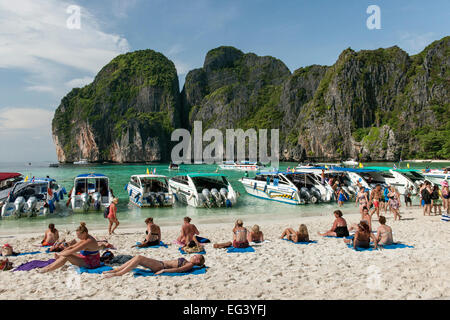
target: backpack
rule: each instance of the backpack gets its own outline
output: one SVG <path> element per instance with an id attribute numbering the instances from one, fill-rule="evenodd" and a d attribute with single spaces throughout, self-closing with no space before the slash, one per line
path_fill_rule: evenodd
<path id="1" fill-rule="evenodd" d="M 108 207 L 105 207 L 104 214 L 104 218 L 108 218 L 109 213 L 110 209 L 110 206 L 106 206 Z"/>

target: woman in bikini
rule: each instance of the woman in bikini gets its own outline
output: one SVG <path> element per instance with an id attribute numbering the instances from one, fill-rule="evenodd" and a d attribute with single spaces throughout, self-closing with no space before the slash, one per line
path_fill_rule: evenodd
<path id="1" fill-rule="evenodd" d="M 144 242 L 139 245 L 135 245 L 131 247 L 134 247 L 143 248 L 151 246 L 159 245 L 161 240 L 161 232 L 160 227 L 153 222 L 153 218 L 150 217 L 145 220 L 146 226 L 147 224 L 146 237 L 144 241 Z"/>
<path id="2" fill-rule="evenodd" d="M 317 232 L 321 236 L 325 236 L 342 237 L 349 236 L 349 232 L 347 226 L 346 219 L 342 218 L 343 214 L 340 210 L 335 210 L 337 211 L 334 211 L 335 220 L 330 230 L 324 233 Z"/>
<path id="3" fill-rule="evenodd" d="M 378 242 L 379 245 L 389 245 L 394 243 L 393 241 L 392 228 L 386 225 L 386 218 L 382 215 L 379 220 L 380 225 L 378 229 L 377 228 L 376 238 Z"/>
<path id="4" fill-rule="evenodd" d="M 100 267 L 100 257 L 99 250 L 100 248 L 97 241 L 93 236 L 89 235 L 85 222 L 81 222 L 80 226 L 77 228 L 76 233 L 80 241 L 75 244 L 68 247 L 60 253 L 55 253 L 56 261 L 46 267 L 39 270 L 40 273 L 44 273 L 52 271 L 61 267 L 68 261 L 72 264 L 81 267 L 86 267 L 92 269 Z M 79 252 L 79 255 L 75 254 Z"/>
<path id="5" fill-rule="evenodd" d="M 233 229 L 233 242 L 228 242 L 224 243 L 214 244 L 214 248 L 225 248 L 233 246 L 233 247 L 238 248 L 245 248 L 249 247 L 248 237 L 247 239 L 248 230 L 247 229 L 243 227 L 243 221 L 240 219 L 238 219 L 235 224 L 235 226 Z"/>
<path id="6" fill-rule="evenodd" d="M 290 240 L 294 242 L 309 242 L 309 235 L 308 230 L 305 224 L 301 224 L 297 233 L 294 229 L 290 228 L 285 229 L 282 234 L 280 238 L 281 239 L 282 239 L 286 236 L 288 240 Z"/>
<path id="7" fill-rule="evenodd" d="M 388 196 L 389 200 L 389 205 L 394 216 L 394 221 L 398 219 L 399 221 L 401 218 L 401 216 L 399 212 L 399 209 L 401 205 L 400 202 L 400 196 L 396 189 L 392 186 L 391 186 L 389 190 Z"/>
<path id="8" fill-rule="evenodd" d="M 450 212 L 450 207 L 449 209 L 450 201 L 450 195 L 449 186 L 447 181 L 443 181 L 441 184 L 442 188 L 442 192 L 441 190 L 443 201 L 443 206 L 444 212 L 446 211 L 448 215 Z"/>
<path id="9" fill-rule="evenodd" d="M 355 204 L 359 202 L 359 210 L 362 218 L 363 214 L 363 208 L 367 206 L 369 202 L 367 196 L 367 194 L 364 187 L 361 187 L 360 190 L 357 195 L 356 198 Z"/>
<path id="10" fill-rule="evenodd" d="M 372 230 L 372 224 L 371 220 L 372 216 L 369 213 L 369 209 L 366 207 L 363 208 L 363 213 L 361 221 L 365 221 L 371 230 Z M 358 230 L 358 224 L 354 223 L 355 224 L 352 224 L 348 230 L 351 232 L 351 231 L 355 231 Z"/>
<path id="11" fill-rule="evenodd" d="M 251 230 L 248 234 L 248 242 L 251 242 L 260 243 L 264 241 L 264 236 L 262 231 L 260 231 L 260 227 L 258 225 L 254 225 Z"/>
<path id="12" fill-rule="evenodd" d="M 356 247 L 365 248 L 369 248 L 370 246 L 370 240 L 372 239 L 374 243 L 374 248 L 377 249 L 377 240 L 374 235 L 373 235 L 369 226 L 366 222 L 366 221 L 363 220 L 357 225 L 358 229 L 355 234 L 353 239 L 344 239 L 345 244 L 346 243 L 353 243 L 353 248 L 356 249 Z"/>
<path id="13" fill-rule="evenodd" d="M 163 261 L 156 260 L 142 256 L 137 256 L 133 258 L 121 266 L 115 269 L 108 271 L 104 272 L 106 278 L 117 276 L 121 276 L 139 266 L 143 267 L 148 268 L 157 275 L 164 273 L 171 273 L 186 272 L 191 270 L 195 266 L 203 266 L 205 262 L 205 259 L 203 255 L 196 255 L 191 257 L 189 261 L 184 258 L 179 258 L 175 260 Z"/>
<path id="14" fill-rule="evenodd" d="M 52 222 L 50 225 L 49 223 L 48 229 L 45 233 L 44 238 L 42 242 L 42 246 L 51 246 L 56 243 L 59 238 L 59 233 L 54 224 Z"/>

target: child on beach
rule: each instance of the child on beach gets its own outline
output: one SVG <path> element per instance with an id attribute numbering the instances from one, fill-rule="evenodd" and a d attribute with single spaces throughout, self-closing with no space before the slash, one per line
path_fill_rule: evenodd
<path id="1" fill-rule="evenodd" d="M 317 232 L 321 236 L 325 236 L 342 237 L 349 236 L 349 232 L 347 226 L 347 224 L 344 218 L 342 218 L 343 214 L 340 210 L 335 210 L 337 211 L 334 211 L 335 220 L 330 230 L 324 233 Z"/>
<path id="2" fill-rule="evenodd" d="M 348 198 L 343 189 L 344 188 L 339 188 L 338 195 L 338 206 L 341 207 L 342 207 L 344 202 L 349 200 L 348 199 Z"/>
<path id="3" fill-rule="evenodd" d="M 44 246 L 52 246 L 59 238 L 59 233 L 54 224 L 52 222 L 50 225 L 49 223 L 48 229 L 45 233 L 44 238 L 41 243 L 43 247 Z"/>
<path id="4" fill-rule="evenodd" d="M 238 219 L 235 224 L 235 226 L 233 229 L 233 242 L 230 242 L 214 244 L 214 248 L 225 248 L 233 246 L 233 247 L 238 248 L 245 248 L 249 247 L 249 244 L 247 236 L 248 231 L 247 229 L 243 227 L 243 221 L 240 219 Z"/>
<path id="5" fill-rule="evenodd" d="M 309 234 L 306 225 L 302 224 L 301 224 L 297 233 L 294 229 L 290 228 L 285 229 L 282 234 L 280 238 L 281 239 L 282 239 L 286 236 L 288 240 L 290 240 L 294 242 L 309 242 Z"/>

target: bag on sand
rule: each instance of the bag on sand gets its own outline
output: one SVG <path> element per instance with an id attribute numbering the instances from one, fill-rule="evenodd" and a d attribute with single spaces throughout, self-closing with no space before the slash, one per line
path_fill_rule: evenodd
<path id="1" fill-rule="evenodd" d="M 109 205 L 108 207 L 105 208 L 104 213 L 104 218 L 108 218 L 109 213 L 110 209 Z"/>
<path id="2" fill-rule="evenodd" d="M 0 270 L 3 271 L 7 271 L 12 269 L 13 267 L 13 263 L 8 260 L 9 259 L 3 259 L 5 260 L 0 260 Z"/>

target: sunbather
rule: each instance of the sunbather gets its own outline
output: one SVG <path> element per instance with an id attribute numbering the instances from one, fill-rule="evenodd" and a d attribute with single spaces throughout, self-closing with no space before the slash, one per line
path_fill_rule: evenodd
<path id="1" fill-rule="evenodd" d="M 335 220 L 330 230 L 324 233 L 317 233 L 321 236 L 329 236 L 340 237 L 344 237 L 349 235 L 349 232 L 347 226 L 346 219 L 342 218 L 343 214 L 340 210 L 335 210 L 337 211 L 334 211 Z"/>
<path id="2" fill-rule="evenodd" d="M 48 225 L 48 230 L 46 230 L 43 241 L 41 242 L 42 244 L 42 246 L 52 246 L 59 238 L 59 233 L 54 224 L 52 223 Z"/>
<path id="3" fill-rule="evenodd" d="M 371 239 L 373 240 L 375 250 L 377 247 L 377 240 L 371 231 L 368 224 L 365 220 L 361 220 L 359 224 L 357 225 L 358 229 L 355 234 L 353 239 L 344 239 L 345 244 L 346 243 L 352 243 L 354 248 L 358 247 L 363 248 L 369 248 Z"/>
<path id="4" fill-rule="evenodd" d="M 282 234 L 280 238 L 282 239 L 286 236 L 288 240 L 290 240 L 294 242 L 309 242 L 309 236 L 307 227 L 303 224 L 301 224 L 298 231 L 293 230 L 295 229 L 289 228 L 285 229 Z"/>
<path id="5" fill-rule="evenodd" d="M 119 267 L 115 269 L 108 271 L 104 272 L 106 278 L 117 276 L 121 276 L 139 266 L 144 266 L 142 267 L 148 268 L 157 275 L 164 273 L 169 273 L 186 272 L 191 270 L 195 266 L 201 266 L 205 264 L 205 259 L 203 255 L 196 255 L 192 257 L 189 261 L 183 258 L 179 258 L 175 260 L 161 261 L 145 257 L 140 255 L 133 258 Z"/>
<path id="6" fill-rule="evenodd" d="M 243 221 L 240 219 L 238 219 L 235 224 L 235 226 L 233 229 L 233 242 L 230 242 L 214 244 L 214 248 L 225 248 L 233 246 L 233 247 L 238 248 L 245 248 L 249 247 L 249 244 L 247 236 L 248 231 L 247 229 L 243 227 Z"/>
<path id="7" fill-rule="evenodd" d="M 254 225 L 248 234 L 248 242 L 263 242 L 264 240 L 264 236 L 262 231 L 260 231 L 260 227 L 258 225 Z"/>
<path id="8" fill-rule="evenodd" d="M 93 236 L 89 235 L 88 230 L 84 222 L 82 222 L 76 231 L 77 237 L 81 240 L 75 244 L 68 247 L 60 253 L 55 253 L 55 257 L 56 261 L 44 268 L 39 270 L 39 272 L 44 273 L 60 268 L 68 261 L 72 264 L 81 267 L 86 267 L 92 269 L 100 266 L 100 256 L 99 252 L 100 248 L 97 241 Z M 79 255 L 75 254 L 79 252 Z"/>
<path id="9" fill-rule="evenodd" d="M 144 242 L 138 245 L 131 246 L 133 247 L 137 247 L 142 248 L 152 246 L 159 245 L 161 240 L 161 231 L 159 226 L 153 223 L 153 218 L 146 218 L 145 222 L 147 226 L 146 235 Z"/>
<path id="10" fill-rule="evenodd" d="M 184 223 L 181 230 L 181 233 L 177 240 L 178 243 L 183 246 L 188 245 L 190 246 L 199 245 L 195 235 L 199 235 L 199 231 L 195 225 L 190 223 L 191 219 L 190 217 L 185 217 L 184 219 Z"/>
<path id="11" fill-rule="evenodd" d="M 378 242 L 379 245 L 388 245 L 393 244 L 393 241 L 392 228 L 386 225 L 386 219 L 384 216 L 380 216 L 379 221 L 380 225 L 378 229 L 377 230 L 376 238 Z"/>

